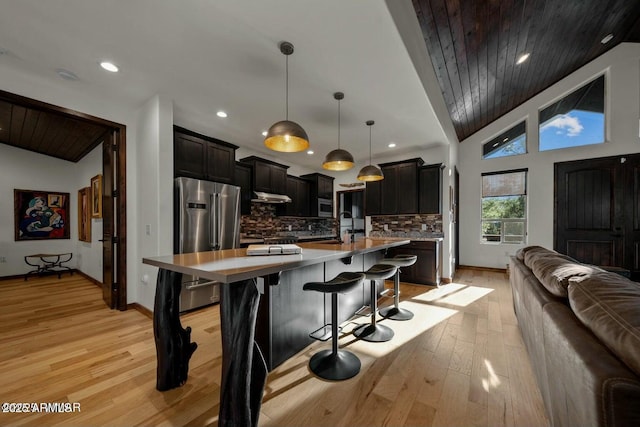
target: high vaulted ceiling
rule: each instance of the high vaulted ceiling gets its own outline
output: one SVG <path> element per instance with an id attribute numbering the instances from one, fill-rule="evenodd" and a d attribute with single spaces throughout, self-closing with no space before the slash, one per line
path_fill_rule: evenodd
<path id="1" fill-rule="evenodd" d="M 357 170 L 369 162 L 368 120 L 375 120 L 371 151 L 375 162 L 447 144 L 465 138 L 621 41 L 640 41 L 640 1 L 621 0 L 320 0 L 226 0 L 206 1 L 138 0 L 130 2 L 86 0 L 0 0 L 0 90 L 16 93 L 7 82 L 23 79 L 20 87 L 46 87 L 52 85 L 96 102 L 137 109 L 157 93 L 173 102 L 174 124 L 241 146 L 273 160 L 321 171 L 323 157 L 337 146 L 337 103 L 332 96 L 337 90 L 346 93 L 341 105 L 341 147 L 354 154 Z M 78 131 L 78 123 L 53 120 L 41 113 L 3 104 L 0 110 L 0 141 L 74 161 L 96 145 L 100 129 Z M 271 152 L 264 147 L 261 132 L 285 116 L 285 60 L 277 45 L 284 39 L 293 43 L 296 51 L 289 59 L 289 117 L 307 130 L 315 154 Z M 61 99 L 44 92 L 25 90 L 19 94 L 54 104 Z M 97 66 L 101 59 L 110 59 L 122 67 L 118 74 L 108 74 Z M 517 67 L 514 61 L 523 50 L 532 53 L 529 61 Z M 56 71 L 74 72 L 78 80 L 64 80 Z M 42 135 L 52 135 L 49 146 L 56 154 L 41 150 L 48 145 Z M 602 46 L 600 39 L 613 32 L 613 40 Z M 230 114 L 225 120 L 215 116 L 220 109 Z"/>
<path id="2" fill-rule="evenodd" d="M 423 35 L 457 135 L 461 141 L 605 52 L 623 41 L 640 42 L 640 1 L 632 0 L 413 0 Z M 518 65 L 516 61 L 524 53 L 530 53 L 528 61 Z M 600 40 L 611 33 L 614 37 L 604 45 Z"/>

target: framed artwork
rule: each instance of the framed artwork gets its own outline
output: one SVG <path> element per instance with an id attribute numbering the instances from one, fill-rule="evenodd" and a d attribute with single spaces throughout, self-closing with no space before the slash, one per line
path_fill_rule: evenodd
<path id="1" fill-rule="evenodd" d="M 85 187 L 78 191 L 78 237 L 80 241 L 91 242 L 91 187 Z"/>
<path id="2" fill-rule="evenodd" d="M 16 241 L 34 240 L 55 239 L 70 239 L 68 212 L 69 208 L 69 193 L 14 189 L 14 224 Z"/>
<path id="3" fill-rule="evenodd" d="M 91 218 L 102 218 L 102 175 L 95 175 L 91 180 Z"/>

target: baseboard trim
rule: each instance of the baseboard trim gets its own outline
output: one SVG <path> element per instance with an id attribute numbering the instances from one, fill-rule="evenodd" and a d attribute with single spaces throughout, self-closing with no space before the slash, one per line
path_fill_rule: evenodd
<path id="1" fill-rule="evenodd" d="M 36 274 L 32 274 L 28 276 L 28 278 L 35 277 L 47 276 L 60 274 L 71 273 L 71 274 L 76 273 L 81 273 L 76 269 L 70 269 L 72 270 L 59 271 L 61 272 L 55 271 L 49 271 Z M 23 273 L 23 274 L 3 276 L 0 276 L 0 280 L 7 280 L 24 279 L 28 273 Z"/>
<path id="2" fill-rule="evenodd" d="M 482 271 L 499 272 L 506 273 L 506 268 L 496 268 L 488 267 L 474 266 L 460 265 L 456 268 L 459 269 L 467 269 L 471 270 Z"/>
<path id="3" fill-rule="evenodd" d="M 101 288 L 102 288 L 102 282 L 101 282 L 94 278 L 79 270 L 75 270 L 75 272 L 82 276 L 86 279 L 91 282 L 95 285 Z"/>
<path id="4" fill-rule="evenodd" d="M 145 307 L 141 305 L 138 303 L 129 303 L 131 304 L 127 304 L 127 309 L 133 309 L 138 311 L 150 319 L 153 319 L 153 312 Z"/>

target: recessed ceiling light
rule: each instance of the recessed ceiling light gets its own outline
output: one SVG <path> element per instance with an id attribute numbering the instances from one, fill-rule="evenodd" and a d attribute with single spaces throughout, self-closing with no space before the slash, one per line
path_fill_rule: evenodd
<path id="1" fill-rule="evenodd" d="M 264 131 L 260 134 L 262 134 L 262 136 L 267 136 L 268 132 L 266 131 Z"/>
<path id="2" fill-rule="evenodd" d="M 605 44 L 612 40 L 614 36 L 612 35 L 614 34 L 609 34 L 605 36 L 601 41 L 602 44 Z"/>
<path id="3" fill-rule="evenodd" d="M 314 151 L 312 150 L 308 150 L 307 153 L 309 155 L 313 155 L 314 153 Z"/>
<path id="4" fill-rule="evenodd" d="M 396 147 L 396 143 L 391 142 L 391 143 L 388 144 L 389 149 L 390 148 L 392 148 Z"/>
<path id="5" fill-rule="evenodd" d="M 531 53 L 524 53 L 518 58 L 517 63 L 517 64 L 521 64 L 527 60 L 529 58 L 530 54 Z"/>
<path id="6" fill-rule="evenodd" d="M 74 73 L 68 70 L 62 69 L 57 69 L 56 72 L 60 77 L 66 80 L 71 81 L 75 81 L 79 80 L 78 76 Z"/>
<path id="7" fill-rule="evenodd" d="M 510 138 L 506 137 L 503 139 L 503 142 L 507 142 L 509 139 Z"/>
<path id="8" fill-rule="evenodd" d="M 225 118 L 228 117 L 227 113 L 223 111 L 218 111 L 216 114 L 217 116 L 221 118 Z"/>
<path id="9" fill-rule="evenodd" d="M 100 66 L 104 69 L 111 72 L 115 72 L 114 73 L 119 71 L 119 67 L 112 63 L 108 61 L 102 61 L 101 63 L 100 61 Z"/>

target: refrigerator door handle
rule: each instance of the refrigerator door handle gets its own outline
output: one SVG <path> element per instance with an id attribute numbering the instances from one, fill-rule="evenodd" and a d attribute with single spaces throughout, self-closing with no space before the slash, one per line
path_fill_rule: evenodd
<path id="1" fill-rule="evenodd" d="M 217 192 L 216 196 L 217 200 L 216 221 L 217 236 L 216 237 L 216 246 L 215 250 L 220 250 L 222 247 L 221 237 L 222 233 L 222 205 L 221 194 Z"/>
<path id="2" fill-rule="evenodd" d="M 219 195 L 218 193 L 210 194 L 210 205 L 211 207 L 209 224 L 210 228 L 210 237 L 213 239 L 210 242 L 210 250 L 220 250 L 219 237 L 220 226 L 219 228 L 220 204 Z"/>

